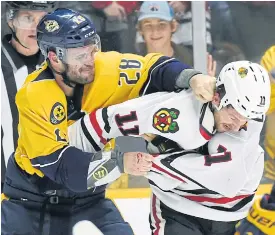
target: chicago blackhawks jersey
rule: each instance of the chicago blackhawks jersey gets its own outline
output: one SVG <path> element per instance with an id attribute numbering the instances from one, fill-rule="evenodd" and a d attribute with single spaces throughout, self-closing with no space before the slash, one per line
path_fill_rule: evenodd
<path id="1" fill-rule="evenodd" d="M 184 149 L 195 149 L 203 145 L 208 142 L 215 132 L 214 118 L 210 104 L 201 105 L 193 95 L 191 90 L 176 93 L 174 92 L 169 93 L 165 92 L 156 93 L 134 99 L 120 104 L 97 110 L 87 115 L 69 128 L 70 144 L 90 152 L 94 151 L 93 146 L 95 142 L 100 148 L 106 144 L 109 139 L 119 136 L 132 135 L 138 135 L 148 133 L 159 135 L 176 142 Z"/>
<path id="2" fill-rule="evenodd" d="M 263 123 L 251 120 L 246 127 L 236 133 L 215 133 L 214 115 L 210 104 L 202 104 L 195 99 L 191 91 L 182 91 L 178 93 L 155 93 L 106 108 L 100 109 L 89 114 L 69 128 L 69 134 L 70 144 L 87 151 L 94 151 L 93 147 L 95 143 L 100 146 L 105 145 L 110 138 L 126 135 L 154 134 L 175 141 L 183 150 L 156 155 L 152 169 L 147 175 L 155 196 L 166 205 L 177 211 L 187 214 L 208 219 L 220 221 L 234 221 L 245 217 L 247 213 L 261 178 L 263 170 L 263 151 L 258 144 Z M 208 143 L 204 148 L 198 148 Z"/>

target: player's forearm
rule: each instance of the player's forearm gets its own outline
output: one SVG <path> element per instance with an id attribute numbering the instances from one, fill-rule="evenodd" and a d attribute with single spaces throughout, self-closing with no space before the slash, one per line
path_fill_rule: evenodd
<path id="1" fill-rule="evenodd" d="M 112 141 L 112 150 L 95 154 L 89 167 L 88 180 L 88 187 L 98 186 L 109 183 L 117 179 L 122 173 L 126 173 L 138 176 L 144 175 L 151 169 L 153 157 L 147 153 L 147 148 L 146 150 L 147 142 L 143 138 L 137 137 L 119 137 Z"/>
<path id="2" fill-rule="evenodd" d="M 118 151 L 106 152 L 100 151 L 96 153 L 90 153 L 84 152 L 74 147 L 68 146 L 47 156 L 40 157 L 33 162 L 33 166 L 40 169 L 46 176 L 55 182 L 64 186 L 74 192 L 83 192 L 92 187 L 97 186 L 96 182 L 100 180 L 102 186 L 102 178 L 107 177 L 108 179 L 108 183 L 115 180 L 120 176 L 120 172 L 123 172 L 123 154 Z M 108 176 L 109 172 L 112 175 Z M 103 168 L 105 171 L 101 172 Z"/>
<path id="3" fill-rule="evenodd" d="M 176 89 L 181 88 L 181 89 L 184 88 L 190 88 L 190 81 L 192 77 L 198 74 L 200 74 L 202 73 L 198 71 L 193 69 L 184 69 L 179 75 L 176 79 L 175 86 Z"/>
<path id="4" fill-rule="evenodd" d="M 43 172 L 45 176 L 49 178 L 53 181 L 75 192 L 83 192 L 87 190 L 87 178 L 88 168 L 94 154 L 90 153 L 84 152 L 74 147 L 69 146 L 65 146 L 65 147 L 56 151 L 51 154 L 46 156 L 42 156 L 32 159 L 32 165 Z"/>
<path id="5" fill-rule="evenodd" d="M 102 185 L 110 183 L 116 180 L 124 171 L 123 156 L 125 154 L 116 150 L 115 151 L 103 152 L 99 152 L 95 154 L 94 155 L 91 162 L 89 166 L 87 181 L 87 185 L 88 189 L 93 187 Z"/>
<path id="6" fill-rule="evenodd" d="M 188 65 L 182 63 L 176 59 L 163 56 L 156 62 L 149 73 L 149 78 L 148 82 L 142 91 L 142 95 L 149 94 L 154 92 L 163 91 L 170 91 L 168 92 L 174 91 L 179 88 L 190 88 L 189 82 L 191 78 L 197 74 L 201 74 L 202 73 L 193 69 Z"/>

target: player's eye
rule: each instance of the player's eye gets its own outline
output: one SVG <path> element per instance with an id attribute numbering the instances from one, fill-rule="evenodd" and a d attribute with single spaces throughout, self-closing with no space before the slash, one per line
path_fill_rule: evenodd
<path id="1" fill-rule="evenodd" d="M 24 16 L 20 19 L 26 23 L 29 22 L 27 23 L 32 23 L 34 21 L 33 17 L 29 15 L 26 15 Z"/>
<path id="2" fill-rule="evenodd" d="M 224 128 L 228 131 L 231 130 L 231 125 L 227 124 L 224 124 Z"/>

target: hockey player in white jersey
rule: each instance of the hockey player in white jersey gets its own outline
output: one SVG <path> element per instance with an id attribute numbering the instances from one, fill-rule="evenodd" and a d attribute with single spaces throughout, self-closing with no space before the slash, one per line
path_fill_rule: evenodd
<path id="1" fill-rule="evenodd" d="M 240 61 L 228 64 L 222 70 L 217 80 L 216 91 L 212 102 L 204 104 L 197 101 L 190 90 L 177 93 L 157 93 L 139 98 L 117 105 L 101 109 L 87 115 L 81 120 L 70 127 L 69 136 L 71 144 L 90 152 L 94 150 L 88 140 L 92 140 L 102 147 L 112 138 L 124 135 L 144 135 L 149 140 L 153 140 L 147 145 L 150 151 L 156 154 L 150 171 L 147 175 L 152 188 L 151 213 L 151 227 L 153 235 L 162 234 L 195 234 L 233 234 L 235 225 L 238 221 L 246 216 L 261 178 L 263 170 L 263 151 L 258 144 L 263 123 L 270 101 L 270 85 L 267 72 L 260 65 L 246 61 Z M 95 186 L 112 180 L 120 174 L 109 168 L 108 174 L 103 178 L 95 182 Z M 80 133 L 83 138 L 75 139 Z"/>

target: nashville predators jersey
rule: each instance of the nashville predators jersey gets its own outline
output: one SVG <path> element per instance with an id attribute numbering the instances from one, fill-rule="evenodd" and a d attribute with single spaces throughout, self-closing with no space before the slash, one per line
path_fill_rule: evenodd
<path id="1" fill-rule="evenodd" d="M 270 107 L 268 111 L 268 113 L 272 113 L 275 112 L 275 46 L 272 46 L 267 50 L 262 58 L 261 63 L 264 68 L 268 71 L 271 77 L 271 96 Z"/>
<path id="2" fill-rule="evenodd" d="M 270 195 L 266 194 L 261 197 L 263 198 L 260 198 L 256 199 L 253 205 L 250 209 L 246 219 L 243 220 L 238 223 L 236 227 L 236 231 L 234 235 L 257 235 L 274 235 L 275 233 L 275 184 L 274 184 Z"/>
<path id="3" fill-rule="evenodd" d="M 266 124 L 265 135 L 265 144 L 264 142 L 266 152 L 267 152 L 270 159 L 268 159 L 265 163 L 265 171 L 264 175 L 265 177 L 273 180 L 275 179 L 275 175 L 274 171 L 275 163 L 275 46 L 272 46 L 267 50 L 262 58 L 261 63 L 265 69 L 269 72 L 271 80 L 271 94 L 270 107 L 268 111 Z"/>
<path id="4" fill-rule="evenodd" d="M 74 184 L 78 184 L 76 174 L 83 178 L 87 171 L 88 163 L 91 159 L 87 158 L 86 163 L 80 164 L 78 158 L 81 158 L 84 153 L 73 147 L 69 146 L 67 131 L 68 125 L 78 119 L 82 114 L 93 111 L 93 110 L 115 104 L 131 99 L 143 94 L 151 93 L 157 91 L 172 91 L 175 86 L 175 81 L 181 71 L 189 67 L 172 58 L 165 57 L 158 54 L 150 54 L 144 57 L 130 54 L 122 54 L 115 52 L 100 53 L 96 53 L 95 62 L 95 76 L 94 81 L 90 84 L 76 87 L 74 97 L 68 98 L 61 89 L 56 82 L 53 74 L 46 61 L 40 69 L 29 75 L 22 89 L 17 93 L 16 102 L 19 113 L 19 127 L 18 125 L 19 136 L 18 147 L 15 153 L 15 159 L 18 165 L 29 174 L 36 174 L 41 177 L 46 176 L 58 183 L 63 183 L 65 177 L 61 171 L 74 175 L 75 179 Z"/>
<path id="5" fill-rule="evenodd" d="M 86 112 L 97 109 L 100 107 L 105 107 L 125 101 L 139 96 L 140 92 L 148 78 L 151 66 L 161 57 L 157 54 L 151 54 L 145 57 L 131 54 L 122 54 L 115 52 L 108 53 L 97 53 L 95 61 L 95 81 L 89 85 L 85 86 L 83 96 L 85 97 L 82 101 L 82 110 Z"/>

